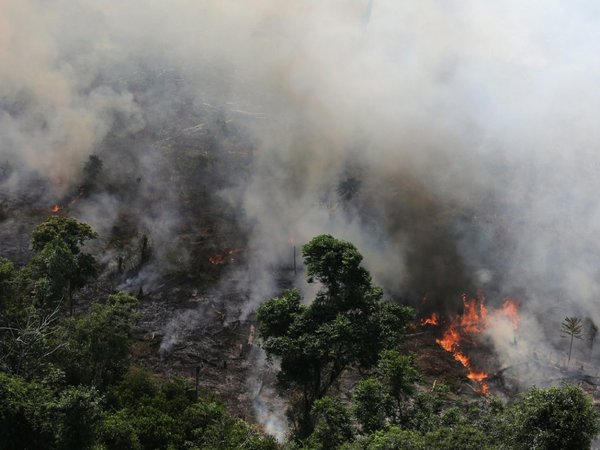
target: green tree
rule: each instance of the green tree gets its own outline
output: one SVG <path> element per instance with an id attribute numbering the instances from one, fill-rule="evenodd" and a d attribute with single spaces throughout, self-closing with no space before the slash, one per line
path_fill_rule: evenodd
<path id="1" fill-rule="evenodd" d="M 353 412 L 359 424 L 363 434 L 367 435 L 382 429 L 385 427 L 390 408 L 389 398 L 380 381 L 374 378 L 368 378 L 360 381 L 353 392 Z"/>
<path id="2" fill-rule="evenodd" d="M 343 444 L 353 440 L 354 436 L 350 413 L 343 403 L 330 397 L 325 397 L 314 402 L 313 413 L 315 418 L 316 426 L 310 437 L 307 447 L 312 450 L 331 450 L 336 449 Z"/>
<path id="3" fill-rule="evenodd" d="M 129 421 L 136 431 L 143 449 L 162 449 L 175 448 L 174 443 L 183 441 L 183 436 L 180 431 L 176 418 L 160 409 L 154 405 L 145 405 L 135 410 L 135 412 L 129 416 Z"/>
<path id="4" fill-rule="evenodd" d="M 130 422 L 129 418 L 125 410 L 121 410 L 115 413 L 108 414 L 104 419 L 99 429 L 99 441 L 103 444 L 105 448 L 113 450 L 141 450 L 140 440 L 134 427 Z"/>
<path id="5" fill-rule="evenodd" d="M 44 274 L 47 279 L 46 285 L 49 290 L 48 294 L 52 295 L 55 300 L 59 292 L 64 292 L 68 300 L 71 316 L 73 305 L 73 293 L 82 287 L 91 279 L 98 275 L 95 260 L 92 255 L 82 251 L 81 247 L 87 240 L 96 238 L 97 234 L 90 226 L 69 217 L 53 215 L 47 218 L 45 222 L 37 226 L 32 233 L 32 246 L 37 255 L 30 264 L 33 272 L 40 275 Z M 34 279 L 43 279 L 42 276 Z"/>
<path id="6" fill-rule="evenodd" d="M 78 387 L 71 387 L 61 392 L 54 406 L 53 410 L 55 419 L 59 417 L 57 435 L 57 440 L 58 448 L 68 450 L 80 450 L 91 448 L 96 441 L 97 426 L 100 421 L 102 412 L 101 407 L 101 398 L 97 391 L 93 388 L 80 386 Z"/>
<path id="7" fill-rule="evenodd" d="M 77 255 L 73 254 L 67 244 L 57 236 L 42 248 L 20 274 L 21 287 L 31 285 L 30 291 L 36 306 L 43 310 L 53 309 L 62 304 L 64 299 L 70 297 L 76 284 L 83 285 L 83 280 L 77 283 L 76 279 L 85 277 L 84 273 L 91 269 L 86 268 L 80 273 L 77 260 Z"/>
<path id="8" fill-rule="evenodd" d="M 86 387 L 72 387 L 64 388 L 52 385 L 48 380 L 28 382 L 20 378 L 0 373 L 0 449 L 89 449 L 95 442 L 97 425 L 101 416 L 101 398 L 96 390 Z"/>
<path id="9" fill-rule="evenodd" d="M 395 413 L 394 422 L 402 427 L 416 430 L 422 433 L 425 433 L 436 429 L 448 422 L 449 416 L 444 417 L 449 404 L 453 404 L 449 401 L 450 393 L 449 386 L 439 383 L 429 392 L 418 392 L 411 397 L 410 402 L 405 402 L 395 408 Z"/>
<path id="10" fill-rule="evenodd" d="M 258 310 L 259 330 L 267 355 L 281 358 L 281 369 L 277 377 L 282 386 L 296 388 L 301 395 L 290 410 L 293 427 L 297 437 L 301 439 L 309 436 L 314 427 L 314 418 L 311 412 L 314 402 L 325 396 L 345 371 L 351 368 L 370 369 L 377 363 L 381 351 L 398 345 L 403 335 L 405 327 L 412 317 L 412 312 L 409 308 L 381 301 L 383 293 L 380 287 L 373 286 L 369 273 L 361 266 L 362 256 L 351 243 L 336 239 L 329 235 L 322 235 L 314 238 L 302 248 L 309 283 L 320 282 L 320 288 L 313 302 L 308 306 L 302 304 L 298 290 L 286 290 L 281 297 L 268 300 Z"/>
<path id="11" fill-rule="evenodd" d="M 417 432 L 409 430 L 404 430 L 396 426 L 393 426 L 386 430 L 379 431 L 370 437 L 370 441 L 366 447 L 367 450 L 421 450 L 432 449 L 435 447 L 427 446 L 425 443 L 425 439 Z"/>
<path id="12" fill-rule="evenodd" d="M 566 317 L 564 321 L 561 324 L 561 333 L 564 333 L 564 336 L 570 337 L 570 343 L 568 355 L 568 365 L 570 362 L 571 357 L 573 342 L 574 338 L 579 339 L 583 339 L 582 335 L 583 325 L 581 319 L 574 317 Z"/>
<path id="13" fill-rule="evenodd" d="M 34 375 L 39 378 L 43 376 L 51 356 L 65 344 L 56 338 L 61 317 L 60 311 L 65 297 L 72 298 L 73 290 L 83 286 L 85 282 L 96 274 L 93 256 L 79 251 L 78 242 L 85 240 L 85 236 L 95 235 L 88 226 L 67 218 L 54 218 L 37 227 L 34 231 L 34 243 L 37 253 L 27 265 L 15 273 L 12 263 L 0 259 L 0 366 L 11 373 L 20 375 L 29 380 Z M 79 238 L 65 234 L 80 226 Z"/>
<path id="14" fill-rule="evenodd" d="M 134 297 L 123 292 L 108 296 L 107 304 L 95 304 L 89 313 L 81 318 L 74 319 L 66 326 L 65 335 L 60 339 L 68 341 L 68 345 L 63 352 L 57 353 L 57 363 L 65 368 L 68 380 L 73 384 L 83 383 L 104 388 L 120 380 L 127 370 L 129 363 L 130 347 L 133 341 L 134 329 L 138 316 L 136 309 L 139 301 Z"/>
<path id="15" fill-rule="evenodd" d="M 12 262 L 0 256 L 0 322 L 6 310 L 13 295 L 13 280 L 15 275 L 14 266 Z"/>
<path id="16" fill-rule="evenodd" d="M 81 251 L 81 247 L 87 240 L 96 238 L 97 234 L 89 225 L 78 221 L 70 217 L 56 215 L 52 215 L 34 229 L 32 233 L 32 246 L 34 251 L 38 252 L 43 249 L 45 245 L 49 243 L 58 237 L 69 246 L 72 253 L 77 254 Z"/>
<path id="17" fill-rule="evenodd" d="M 510 414 L 507 410 L 507 407 L 502 400 L 496 397 L 488 395 L 485 399 L 482 399 L 478 402 L 469 402 L 464 412 L 463 422 L 474 427 L 483 432 L 492 448 L 505 448 L 507 439 L 511 432 L 510 427 Z"/>
<path id="18" fill-rule="evenodd" d="M 0 450 L 12 450 L 16 449 L 31 450 L 46 448 L 51 448 L 54 443 L 56 423 L 53 416 L 51 406 L 53 398 L 53 393 L 48 387 L 36 382 L 27 382 L 20 378 L 0 372 Z"/>
<path id="19" fill-rule="evenodd" d="M 40 378 L 45 375 L 55 353 L 65 346 L 65 342 L 56 339 L 59 329 L 57 325 L 59 319 L 58 308 L 48 313 L 44 313 L 32 307 L 26 307 L 18 320 L 1 328 L 0 351 L 0 368 L 7 372 L 24 377 L 25 379 Z"/>
<path id="20" fill-rule="evenodd" d="M 566 384 L 559 387 L 553 387 L 546 389 L 530 388 L 510 410 L 512 437 L 512 448 L 516 450 L 580 450 L 589 448 L 593 439 L 599 431 L 598 413 L 593 405 L 591 397 L 578 387 L 570 384 Z"/>
<path id="21" fill-rule="evenodd" d="M 414 363 L 414 357 L 411 355 L 403 355 L 398 351 L 393 349 L 382 352 L 377 368 L 378 375 L 389 389 L 392 396 L 399 401 L 411 395 L 415 392 L 415 383 L 421 379 L 420 373 Z"/>
<path id="22" fill-rule="evenodd" d="M 163 380 L 143 370 L 133 368 L 118 385 L 113 387 L 108 395 L 113 401 L 112 405 L 117 411 L 106 418 L 100 431 L 101 440 L 108 449 L 137 448 L 149 449 L 164 448 L 215 450 L 219 449 L 244 450 L 275 450 L 279 448 L 273 438 L 265 436 L 244 421 L 231 417 L 222 405 L 210 399 L 201 398 L 196 400 L 192 386 L 181 379 Z"/>
<path id="23" fill-rule="evenodd" d="M 429 447 L 438 450 L 454 450 L 458 449 L 465 450 L 492 450 L 487 437 L 482 431 L 468 424 L 459 424 L 453 427 L 440 428 L 426 434 L 423 438 Z"/>

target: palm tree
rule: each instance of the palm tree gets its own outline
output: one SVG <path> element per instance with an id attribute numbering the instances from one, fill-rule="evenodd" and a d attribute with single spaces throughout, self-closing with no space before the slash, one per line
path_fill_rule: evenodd
<path id="1" fill-rule="evenodd" d="M 565 320 L 561 324 L 561 333 L 564 333 L 564 335 L 561 334 L 562 337 L 566 337 L 570 336 L 570 344 L 568 356 L 568 361 L 567 366 L 569 365 L 571 356 L 573 341 L 574 338 L 583 339 L 582 335 L 581 337 L 583 327 L 581 319 L 574 317 L 565 317 Z"/>

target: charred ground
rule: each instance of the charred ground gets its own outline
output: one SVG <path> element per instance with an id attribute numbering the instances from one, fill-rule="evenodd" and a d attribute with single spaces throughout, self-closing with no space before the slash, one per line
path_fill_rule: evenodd
<path id="1" fill-rule="evenodd" d="M 100 233 L 100 239 L 92 244 L 100 262 L 102 275 L 97 283 L 78 296 L 78 307 L 85 309 L 94 295 L 125 289 L 141 298 L 141 316 L 134 353 L 139 362 L 165 374 L 194 375 L 199 366 L 201 383 L 217 391 L 235 412 L 252 419 L 251 405 L 263 384 L 273 381 L 273 372 L 264 366 L 265 373 L 248 385 L 254 375 L 256 334 L 252 312 L 257 300 L 251 286 L 266 274 L 252 271 L 260 250 L 253 241 L 254 223 L 245 216 L 244 192 L 252 180 L 252 168 L 255 163 L 255 145 L 246 125 L 266 118 L 260 113 L 246 112 L 236 105 L 216 108 L 207 102 L 185 101 L 186 80 L 169 71 L 149 72 L 124 82 L 146 112 L 142 126 L 132 130 L 115 121 L 114 128 L 81 167 L 75 179 L 52 179 L 3 163 L 0 172 L 1 182 L 18 177 L 17 187 L 0 195 L 0 242 L 3 256 L 23 265 L 31 256 L 28 239 L 33 228 L 49 214 L 68 214 L 91 222 Z M 472 245 L 486 247 L 485 257 L 498 267 L 508 263 L 508 256 L 513 250 L 509 229 L 520 224 L 487 197 L 471 203 L 485 207 L 467 208 L 460 204 L 442 204 L 417 180 L 391 170 L 385 178 L 372 177 L 367 169 L 356 164 L 347 166 L 321 194 L 320 207 L 326 212 L 341 209 L 371 231 L 380 246 L 407 241 L 405 267 L 398 267 L 397 279 L 390 279 L 388 270 L 380 271 L 383 286 L 393 299 L 413 305 L 422 316 L 436 312 L 447 318 L 462 312 L 460 294 L 486 285 L 486 291 L 499 300 L 507 293 L 502 277 L 492 282 L 473 274 L 474 263 L 465 258 L 465 249 L 473 235 L 482 240 Z M 442 332 L 426 328 L 409 335 L 406 346 L 417 354 L 417 362 L 432 383 L 439 378 L 455 386 L 457 390 L 471 394 L 463 368 L 435 343 Z M 493 346 L 481 339 L 468 350 L 492 374 L 494 391 L 511 396 L 518 388 L 517 378 L 511 379 L 508 365 L 495 359 Z M 280 249 L 284 257 L 266 268 L 272 295 L 294 284 L 302 270 L 293 258 L 295 241 Z M 551 377 L 579 376 L 561 369 L 559 363 L 541 357 L 540 364 L 551 369 Z M 578 377 L 588 377 L 590 386 L 595 386 L 595 363 Z M 162 111 L 155 109 L 156 90 L 160 93 Z M 527 296 L 527 287 L 513 287 L 511 291 Z"/>

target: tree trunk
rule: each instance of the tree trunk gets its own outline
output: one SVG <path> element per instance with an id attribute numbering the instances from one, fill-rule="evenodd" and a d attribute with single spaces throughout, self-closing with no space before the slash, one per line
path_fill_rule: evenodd
<path id="1" fill-rule="evenodd" d="M 568 367 L 570 362 L 571 356 L 572 347 L 574 336 L 575 335 L 571 334 L 570 346 L 568 356 L 568 360 L 567 367 Z"/>
<path id="2" fill-rule="evenodd" d="M 73 290 L 71 286 L 71 281 L 68 281 L 68 296 L 70 312 L 70 317 L 74 316 L 73 315 Z"/>

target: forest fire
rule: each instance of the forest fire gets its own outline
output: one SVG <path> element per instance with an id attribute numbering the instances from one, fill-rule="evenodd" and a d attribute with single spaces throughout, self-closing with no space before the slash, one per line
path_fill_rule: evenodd
<path id="1" fill-rule="evenodd" d="M 468 333 L 480 333 L 484 325 L 488 315 L 488 309 L 483 305 L 484 297 L 479 294 L 479 298 L 475 298 L 468 300 L 465 294 L 462 295 L 462 300 L 464 308 L 464 312 L 460 318 L 460 324 L 463 330 Z"/>
<path id="2" fill-rule="evenodd" d="M 443 337 L 440 339 L 436 339 L 436 343 L 446 350 L 448 352 L 452 353 L 455 360 L 459 362 L 464 366 L 468 368 L 470 364 L 469 358 L 458 350 L 462 336 L 458 331 L 455 324 L 451 324 L 445 331 Z"/>
<path id="3" fill-rule="evenodd" d="M 210 264 L 215 265 L 223 265 L 227 263 L 233 263 L 235 260 L 235 255 L 243 251 L 243 249 L 229 249 L 227 251 L 210 256 L 209 259 Z"/>
<path id="4" fill-rule="evenodd" d="M 496 313 L 499 316 L 503 316 L 507 318 L 511 321 L 514 332 L 519 328 L 520 324 L 520 317 L 518 311 L 518 301 L 512 298 L 506 298 L 503 303 L 501 309 L 497 310 Z"/>
<path id="5" fill-rule="evenodd" d="M 467 379 L 468 378 L 478 383 L 479 391 L 482 395 L 487 395 L 489 391 L 489 385 L 484 381 L 490 376 L 485 372 L 476 372 L 471 370 L 467 375 Z"/>
<path id="6" fill-rule="evenodd" d="M 56 204 L 52 206 L 51 211 L 53 213 L 57 213 L 61 211 L 61 206 L 57 204 Z"/>
<path id="7" fill-rule="evenodd" d="M 468 375 L 467 373 L 467 378 L 476 381 L 480 383 L 484 380 L 488 378 L 488 374 L 484 372 L 481 372 L 469 371 Z"/>
<path id="8" fill-rule="evenodd" d="M 421 322 L 420 322 L 422 326 L 429 325 L 435 326 L 438 325 L 439 321 L 439 317 L 437 313 L 433 313 L 432 315 L 426 318 L 421 319 Z"/>
<path id="9" fill-rule="evenodd" d="M 436 343 L 453 355 L 454 359 L 459 362 L 469 370 L 467 377 L 477 383 L 481 394 L 486 395 L 489 391 L 489 386 L 485 381 L 489 376 L 485 371 L 472 369 L 470 358 L 462 351 L 461 343 L 467 342 L 471 345 L 474 341 L 473 337 L 481 333 L 489 324 L 491 319 L 501 317 L 508 319 L 512 323 L 513 330 L 517 330 L 520 324 L 520 319 L 518 311 L 518 301 L 507 297 L 500 308 L 491 311 L 484 305 L 485 299 L 481 293 L 476 298 L 468 299 L 464 293 L 462 299 L 464 309 L 462 314 L 454 317 L 445 330 L 441 338 L 436 339 Z M 428 319 L 421 320 L 421 325 L 432 324 Z M 434 312 L 435 317 L 437 322 L 437 316 Z"/>

